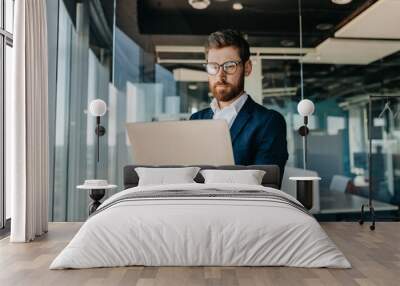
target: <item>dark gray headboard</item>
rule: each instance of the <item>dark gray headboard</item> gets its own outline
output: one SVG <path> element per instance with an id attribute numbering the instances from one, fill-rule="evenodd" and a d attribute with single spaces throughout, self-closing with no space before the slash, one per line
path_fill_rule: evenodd
<path id="1" fill-rule="evenodd" d="M 251 169 L 262 170 L 267 171 L 263 178 L 262 183 L 263 186 L 275 188 L 280 190 L 280 168 L 276 165 L 252 165 L 246 166 L 238 165 L 220 166 L 198 165 L 192 165 L 204 169 L 208 169 L 231 170 L 242 170 Z M 138 185 L 139 178 L 137 174 L 134 169 L 137 167 L 150 167 L 154 168 L 161 167 L 165 168 L 168 167 L 184 167 L 180 165 L 156 166 L 142 165 L 128 165 L 124 167 L 124 189 L 135 187 Z M 204 183 L 204 179 L 200 173 L 193 179 L 198 183 Z"/>

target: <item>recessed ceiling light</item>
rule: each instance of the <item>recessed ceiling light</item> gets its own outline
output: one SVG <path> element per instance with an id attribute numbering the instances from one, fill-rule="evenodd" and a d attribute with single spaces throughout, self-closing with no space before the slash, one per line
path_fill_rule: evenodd
<path id="1" fill-rule="evenodd" d="M 353 1 L 351 0 L 330 0 L 334 3 L 340 5 L 344 5 L 349 3 Z"/>
<path id="2" fill-rule="evenodd" d="M 197 90 L 198 88 L 199 87 L 195 84 L 189 84 L 188 87 L 190 90 Z"/>
<path id="3" fill-rule="evenodd" d="M 235 3 L 234 3 L 232 7 L 233 7 L 234 10 L 242 10 L 243 9 L 243 5 L 241 3 L 237 2 Z"/>
<path id="4" fill-rule="evenodd" d="M 291 47 L 295 45 L 295 42 L 291 40 L 283 40 L 279 43 L 283 46 L 286 47 Z"/>
<path id="5" fill-rule="evenodd" d="M 328 23 L 321 23 L 319 24 L 315 27 L 319 30 L 325 31 L 326 30 L 330 30 L 333 26 L 332 24 Z"/>
<path id="6" fill-rule="evenodd" d="M 210 0 L 188 0 L 189 4 L 195 9 L 206 9 L 210 4 Z"/>

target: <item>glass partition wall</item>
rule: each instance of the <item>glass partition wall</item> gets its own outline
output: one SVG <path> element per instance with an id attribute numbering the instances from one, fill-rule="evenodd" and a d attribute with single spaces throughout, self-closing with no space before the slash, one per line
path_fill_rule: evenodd
<path id="1" fill-rule="evenodd" d="M 56 52 L 49 60 L 50 65 L 54 67 L 56 77 L 49 77 L 56 84 L 52 93 L 49 82 L 49 110 L 51 127 L 50 134 L 52 145 L 50 166 L 53 166 L 50 182 L 50 219 L 56 221 L 78 221 L 83 220 L 87 217 L 88 193 L 77 191 L 76 186 L 83 183 L 84 179 L 107 178 L 107 140 L 101 139 L 101 161 L 97 164 L 96 158 L 95 133 L 95 118 L 89 115 L 87 110 L 89 102 L 97 97 L 108 102 L 111 89 L 112 59 L 112 21 L 105 18 L 103 7 L 99 1 L 59 1 L 57 19 L 48 15 L 48 19 L 55 22 L 49 24 L 57 26 L 57 33 L 50 34 L 58 39 L 48 39 L 56 42 Z M 102 119 L 102 124 L 107 128 L 110 121 L 108 114 Z M 49 14 L 55 12 L 49 10 Z"/>
<path id="2" fill-rule="evenodd" d="M 233 11 L 231 1 L 213 1 L 207 9 L 197 11 L 185 1 L 98 1 L 60 1 L 58 18 L 57 81 L 52 108 L 54 125 L 54 181 L 51 190 L 51 219 L 58 221 L 84 220 L 87 216 L 88 195 L 75 187 L 90 178 L 103 178 L 121 187 L 116 192 L 122 190 L 123 167 L 134 162 L 125 130 L 126 122 L 173 120 L 187 120 L 192 113 L 209 106 L 211 99 L 206 75 L 202 65 L 205 61 L 203 45 L 209 33 L 222 28 L 232 28 L 242 31 L 250 44 L 253 64 L 252 76 L 246 78 L 245 89 L 258 103 L 282 113 L 286 119 L 289 156 L 287 168 L 296 172 L 302 170 L 302 141 L 297 131 L 303 121 L 297 112 L 297 104 L 300 99 L 300 72 L 299 61 L 303 61 L 304 73 L 304 97 L 314 101 L 316 110 L 309 120 L 308 169 L 316 171 L 321 178 L 319 193 L 319 210 L 316 215 L 319 220 L 355 220 L 358 216 L 361 205 L 367 197 L 368 189 L 368 98 L 369 94 L 384 94 L 391 98 L 399 95 L 399 79 L 400 53 L 396 50 L 368 62 L 361 63 L 346 59 L 346 53 L 339 53 L 327 59 L 315 53 L 318 46 L 329 38 L 361 7 L 368 8 L 365 1 L 352 1 L 350 5 L 339 6 L 329 3 L 313 3 L 305 1 L 302 11 L 304 31 L 300 50 L 297 1 L 256 1 L 255 7 L 246 7 L 241 11 Z M 383 100 L 374 107 L 373 150 L 372 176 L 376 178 L 377 190 L 374 194 L 378 218 L 396 219 L 400 195 L 397 190 L 397 124 L 400 116 L 389 120 L 390 114 L 379 117 L 378 111 L 385 105 Z M 102 98 L 108 105 L 107 114 L 101 119 L 107 133 L 100 139 L 100 162 L 95 161 L 95 119 L 86 113 L 88 104 L 94 98 Z M 362 42 L 359 47 L 359 53 L 366 53 Z M 397 112 L 397 99 L 391 105 Z"/>

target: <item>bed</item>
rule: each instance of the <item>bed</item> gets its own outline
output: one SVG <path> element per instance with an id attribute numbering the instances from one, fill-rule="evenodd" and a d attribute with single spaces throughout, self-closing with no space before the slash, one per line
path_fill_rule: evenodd
<path id="1" fill-rule="evenodd" d="M 270 165 L 264 166 L 197 166 L 204 170 L 211 169 L 228 170 L 243 170 L 256 169 L 266 171 L 260 185 L 205 183 L 200 172 L 195 178 L 195 183 L 179 184 L 164 184 L 148 186 L 138 186 L 139 178 L 135 170 L 138 166 L 125 166 L 124 173 L 125 189 L 104 201 L 97 211 L 89 217 L 75 236 L 50 265 L 50 269 L 111 267 L 135 265 L 154 266 L 273 266 L 351 268 L 350 264 L 343 254 L 330 239 L 314 218 L 297 200 L 279 190 L 280 182 L 279 167 Z"/>

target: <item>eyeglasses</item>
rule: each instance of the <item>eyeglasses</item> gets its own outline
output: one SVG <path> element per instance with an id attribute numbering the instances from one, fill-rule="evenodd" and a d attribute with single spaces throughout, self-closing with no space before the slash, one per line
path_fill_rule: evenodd
<path id="1" fill-rule="evenodd" d="M 221 66 L 226 74 L 233 74 L 236 72 L 237 68 L 237 66 L 242 62 L 240 61 L 228 61 L 220 65 L 221 64 L 216 63 L 208 63 L 204 64 L 204 68 L 205 67 L 208 74 L 210 75 L 214 75 L 218 74 Z"/>

